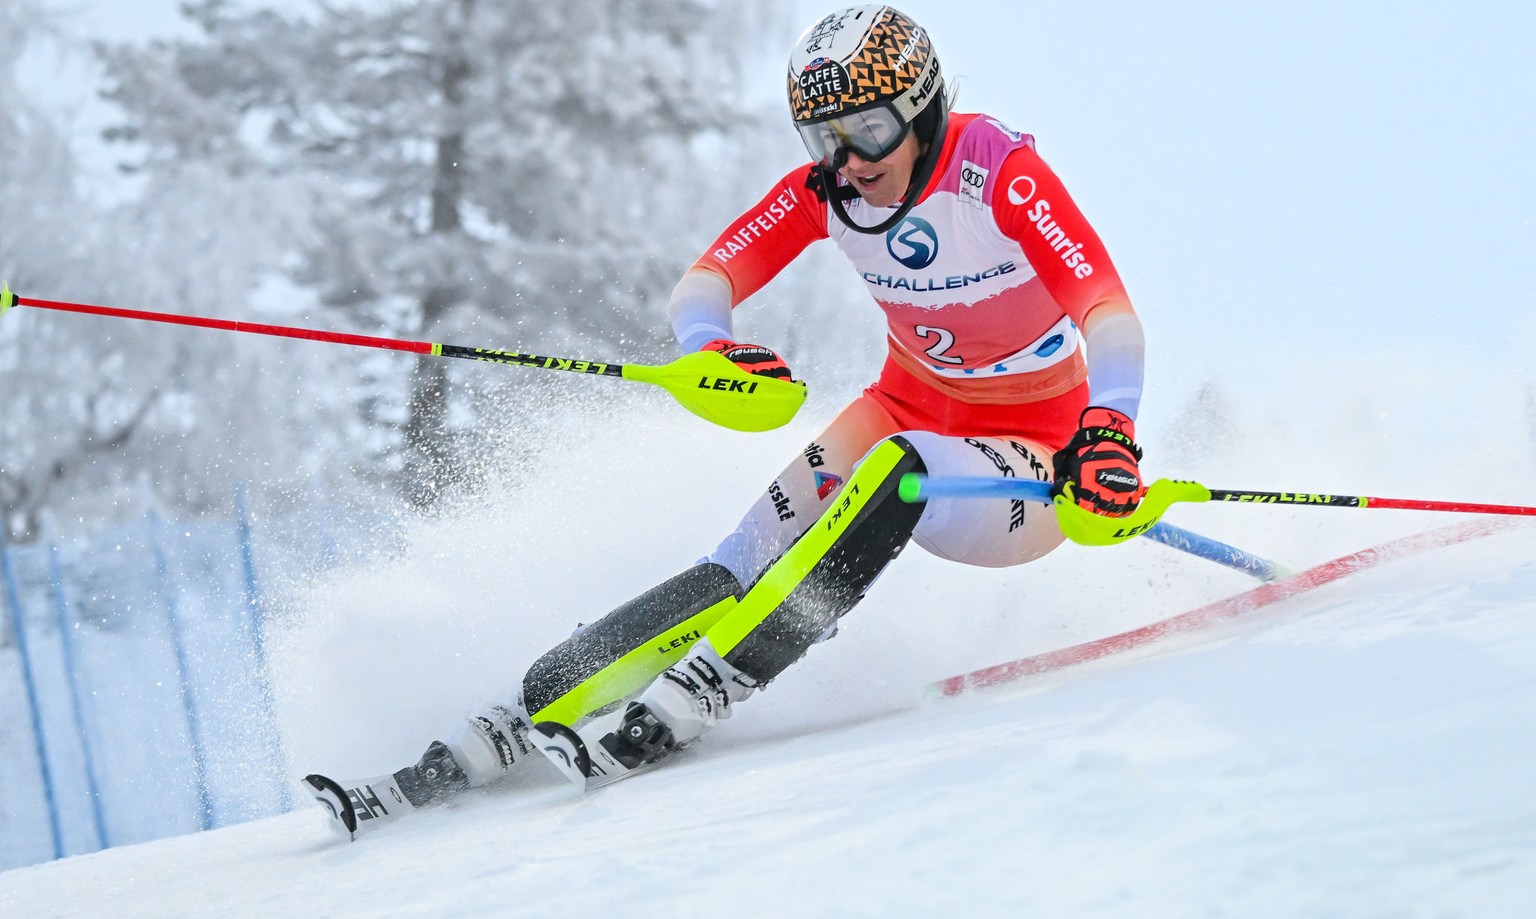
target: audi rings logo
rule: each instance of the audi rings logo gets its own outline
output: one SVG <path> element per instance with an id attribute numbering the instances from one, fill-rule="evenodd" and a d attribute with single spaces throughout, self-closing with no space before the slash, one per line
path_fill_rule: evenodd
<path id="1" fill-rule="evenodd" d="M 1022 206 L 1031 200 L 1036 195 L 1037 187 L 1035 180 L 1028 176 L 1019 176 L 1008 185 L 1008 199 L 1014 206 Z"/>
<path id="2" fill-rule="evenodd" d="M 887 233 L 887 248 L 890 255 L 908 269 L 921 270 L 931 265 L 938 255 L 938 238 L 933 226 L 922 217 L 909 216 Z"/>
<path id="3" fill-rule="evenodd" d="M 963 160 L 960 174 L 960 181 L 957 188 L 958 198 L 977 208 L 985 208 L 983 195 L 990 175 L 990 169 L 969 160 Z"/>

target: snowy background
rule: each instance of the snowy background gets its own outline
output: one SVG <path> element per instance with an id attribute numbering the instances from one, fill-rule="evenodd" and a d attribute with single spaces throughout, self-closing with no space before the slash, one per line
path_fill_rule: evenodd
<path id="1" fill-rule="evenodd" d="M 311 812 L 0 873 L 0 912 L 162 915 L 552 913 L 622 908 L 657 914 L 717 893 L 748 915 L 1039 912 L 1050 915 L 1523 915 L 1536 890 L 1536 632 L 1532 534 L 1520 531 L 1369 572 L 1202 637 L 978 698 L 922 705 L 921 686 L 953 673 L 1126 630 L 1248 588 L 1245 578 L 1148 543 L 1105 552 L 1070 548 L 1017 572 L 968 571 L 909 552 L 843 630 L 674 768 L 577 800 L 546 771 L 352 846 L 335 846 Z M 932 33 L 965 110 L 985 110 L 1032 134 L 1108 244 L 1149 331 L 1148 393 L 1139 422 L 1151 472 L 1230 486 L 1535 504 L 1536 393 L 1529 355 L 1536 342 L 1535 84 L 1526 47 L 1536 13 L 1519 4 L 1304 3 L 1260 10 L 1213 3 L 1056 5 L 905 3 Z M 879 363 L 873 310 L 834 260 L 821 257 L 750 304 L 746 324 L 813 384 L 807 413 L 788 429 L 757 437 L 712 430 L 645 393 L 599 391 L 600 380 L 532 392 L 478 422 L 536 432 L 513 469 L 443 515 L 406 522 L 388 559 L 316 571 L 278 612 L 271 631 L 271 677 L 289 774 L 373 775 L 408 762 L 467 711 L 503 696 L 527 662 L 570 629 L 705 553 L 758 489 Z M 93 200 L 131 203 L 135 187 L 93 135 L 112 118 L 89 94 L 100 73 L 68 43 L 72 35 L 130 41 L 192 34 L 170 4 L 79 2 L 57 6 L 64 38 L 31 44 L 14 77 L 80 159 L 74 183 Z M 1172 521 L 1299 568 L 1441 522 L 1421 513 L 1182 507 Z M 670 243 L 674 270 L 800 155 L 781 125 L 699 163 L 700 177 L 733 189 Z M 745 51 L 742 107 L 777 104 L 783 49 L 822 8 L 803 4 Z M 3 248 L 0 263 L 21 292 L 111 301 L 112 285 L 23 289 Z M 192 457 L 214 468 L 247 448 L 220 441 L 217 425 Z M 271 292 L 246 302 L 177 301 L 186 311 L 272 309 Z M 142 474 L 161 483 L 201 474 L 145 454 Z M 342 357 L 266 368 L 300 384 Z M 312 346 L 260 341 L 236 353 L 244 361 Z M 258 430 L 279 450 L 314 439 L 297 431 Z M 16 334 L 0 328 L 0 373 L 14 367 Z M 1 453 L 36 433 L 10 416 Z M 329 323 L 312 300 L 302 307 L 282 321 Z M 134 340 L 148 350 L 171 338 L 157 330 Z M 254 466 L 286 472 L 282 453 Z M 324 453 L 302 469 L 327 475 Z"/>
<path id="2" fill-rule="evenodd" d="M 1193 387 L 1217 382 L 1246 403 L 1260 396 L 1295 415 L 1311 384 L 1343 363 L 1356 369 L 1356 386 L 1332 396 L 1428 436 L 1457 423 L 1446 403 L 1473 393 L 1475 402 L 1521 395 L 1532 386 L 1523 366 L 1536 338 L 1532 299 L 1536 286 L 1536 180 L 1524 153 L 1536 146 L 1536 95 L 1526 40 L 1536 29 L 1536 11 L 1527 4 L 1481 0 L 1452 7 L 1440 3 L 1306 0 L 1277 7 L 1180 0 L 1153 6 L 1129 1 L 1080 5 L 913 1 L 899 6 L 929 28 L 959 96 L 958 109 L 986 111 L 1031 134 L 1107 241 L 1152 336 L 1149 417 L 1172 420 Z M 86 36 L 128 40 L 190 33 L 172 0 L 75 0 L 57 5 L 66 24 Z M 773 33 L 749 50 L 750 89 L 777 105 L 782 89 L 782 46 L 830 6 L 797 0 Z M 800 150 L 786 129 L 761 173 L 775 178 Z M 58 88 L 58 61 L 44 60 L 20 74 L 40 87 Z M 303 10 L 306 0 L 284 0 L 277 8 Z M 108 191 L 121 181 L 108 171 L 100 181 Z M 1506 405 L 1488 409 L 1490 417 L 1509 417 Z"/>
<path id="3" fill-rule="evenodd" d="M 947 572 L 916 557 L 880 584 L 844 630 L 684 757 L 655 772 L 581 798 L 540 762 L 516 779 L 348 844 L 333 838 L 317 810 L 0 873 L 0 911 L 15 915 L 212 916 L 307 915 L 374 916 L 638 914 L 714 909 L 741 916 L 1102 915 L 1524 917 L 1536 892 L 1536 808 L 1530 760 L 1536 745 L 1536 540 L 1528 529 L 1365 572 L 1255 616 L 1166 645 L 974 697 L 922 704 L 921 683 L 965 665 L 1065 644 L 1145 621 L 1205 576 L 1204 564 L 1149 545 L 1120 549 L 1142 605 L 1106 608 L 1060 580 L 1091 573 L 1064 553 L 1012 587 Z M 296 767 L 375 772 L 410 758 L 471 687 L 493 683 L 497 651 L 518 662 L 519 638 L 551 636 L 555 612 L 467 610 L 426 585 L 441 579 L 597 601 L 567 570 L 492 573 L 491 553 L 466 534 L 424 534 L 411 564 L 371 579 L 372 603 L 339 585 L 279 667 Z M 480 520 L 474 531 L 507 539 L 526 560 L 528 533 Z M 1240 576 L 1221 573 L 1206 588 L 1222 596 L 1245 588 Z M 595 494 L 572 496 L 577 510 L 600 509 Z M 531 539 L 559 553 L 561 539 Z"/>

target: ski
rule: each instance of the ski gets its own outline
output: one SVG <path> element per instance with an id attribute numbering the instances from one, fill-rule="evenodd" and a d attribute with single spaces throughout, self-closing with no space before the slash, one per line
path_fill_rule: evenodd
<path id="1" fill-rule="evenodd" d="M 631 759 L 627 762 L 620 758 L 613 732 L 592 733 L 586 738 L 576 731 L 555 722 L 542 722 L 534 726 L 533 742 L 562 774 L 582 791 L 587 792 L 645 770 L 650 765 Z"/>
<path id="2" fill-rule="evenodd" d="M 579 731 L 554 721 L 541 722 L 528 731 L 526 722 L 521 722 L 528 739 L 563 776 L 584 793 L 651 768 L 680 746 L 673 742 L 671 731 L 642 705 L 633 702 L 626 710 L 609 712 L 582 725 Z M 341 837 L 352 841 L 414 811 L 429 806 L 467 787 L 469 782 L 443 743 L 434 741 L 418 765 L 373 778 L 343 782 L 316 773 L 303 777 L 304 790 L 327 812 L 330 827 Z M 526 752 L 521 731 L 517 734 L 519 747 Z"/>
<path id="3" fill-rule="evenodd" d="M 368 779 L 342 783 L 320 774 L 310 774 L 303 779 L 306 790 L 331 815 L 330 826 L 335 832 L 349 840 L 355 840 L 359 837 L 417 809 L 406 799 L 393 774 Z"/>
<path id="4" fill-rule="evenodd" d="M 660 750 L 642 750 L 620 737 L 618 731 L 624 725 L 615 723 L 611 717 L 592 721 L 579 731 L 557 722 L 541 722 L 535 725 L 530 738 L 534 744 L 564 776 L 585 793 L 652 768 L 665 756 Z"/>
<path id="5" fill-rule="evenodd" d="M 541 722 L 535 725 L 530 739 L 560 773 L 584 792 L 587 788 L 592 772 L 591 759 L 584 742 L 577 732 L 557 722 Z"/>

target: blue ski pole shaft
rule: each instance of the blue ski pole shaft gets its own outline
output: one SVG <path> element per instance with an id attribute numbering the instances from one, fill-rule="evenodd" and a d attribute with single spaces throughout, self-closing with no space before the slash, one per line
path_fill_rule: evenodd
<path id="1" fill-rule="evenodd" d="M 905 500 L 912 501 L 936 498 L 986 498 L 1023 500 L 1046 504 L 1052 504 L 1052 483 L 1024 479 L 993 477 L 925 477 L 909 476 L 902 484 L 901 497 Z M 1271 561 L 1218 541 L 1159 521 L 1142 535 L 1162 544 L 1243 572 L 1265 581 L 1272 581 L 1287 573 L 1287 569 Z"/>
<path id="2" fill-rule="evenodd" d="M 1289 573 L 1289 569 L 1274 562 L 1221 542 L 1160 521 L 1142 536 L 1170 547 L 1249 574 L 1263 581 L 1273 581 Z"/>

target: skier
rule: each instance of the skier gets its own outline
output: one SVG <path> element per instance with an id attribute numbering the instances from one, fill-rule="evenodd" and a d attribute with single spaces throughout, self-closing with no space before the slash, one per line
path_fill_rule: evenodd
<path id="1" fill-rule="evenodd" d="M 731 312 L 816 240 L 831 239 L 841 248 L 888 319 L 888 355 L 880 375 L 760 495 L 737 527 L 703 560 L 582 629 L 536 661 L 524 676 L 520 701 L 477 717 L 392 778 L 413 806 L 495 779 L 541 748 L 570 737 L 564 753 L 601 758 L 613 774 L 651 764 L 698 737 L 829 635 L 908 540 L 946 559 L 989 568 L 1022 564 L 1044 555 L 1063 541 L 1051 508 L 1021 502 L 938 500 L 908 505 L 895 495 L 902 474 L 1026 476 L 1068 487 L 1078 506 L 1097 514 L 1122 517 L 1135 509 L 1143 493 L 1134 430 L 1143 377 L 1143 330 L 1103 244 L 1026 136 L 985 115 L 952 113 L 937 57 L 926 31 L 890 6 L 863 5 L 832 12 L 805 32 L 790 55 L 788 89 L 791 114 L 812 161 L 793 170 L 725 230 L 679 281 L 670 299 L 670 319 L 683 351 L 714 349 L 752 373 L 789 379 L 790 370 L 771 348 L 734 341 Z M 596 751 L 578 742 L 601 717 L 613 725 Z"/>

